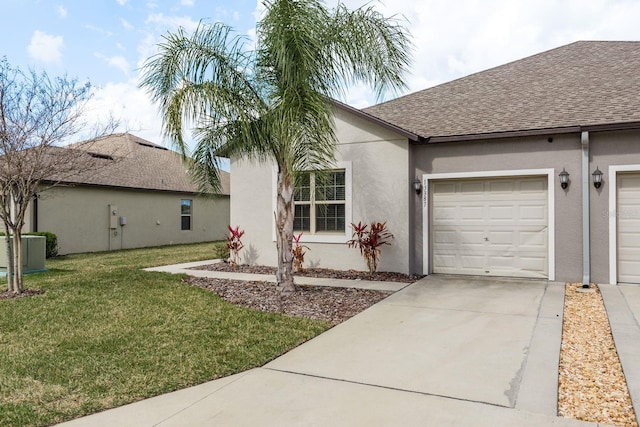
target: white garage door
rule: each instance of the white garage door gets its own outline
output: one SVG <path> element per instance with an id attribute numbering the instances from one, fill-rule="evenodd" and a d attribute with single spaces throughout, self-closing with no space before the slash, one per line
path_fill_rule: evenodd
<path id="1" fill-rule="evenodd" d="M 618 185 L 618 215 L 617 232 L 618 252 L 617 256 L 618 262 L 618 282 L 623 283 L 640 283 L 640 174 L 620 174 L 617 179 Z"/>
<path id="2" fill-rule="evenodd" d="M 434 181 L 432 188 L 432 251 L 433 273 L 543 278 L 548 277 L 548 202 L 546 177 L 523 177 L 474 180 L 452 180 Z"/>

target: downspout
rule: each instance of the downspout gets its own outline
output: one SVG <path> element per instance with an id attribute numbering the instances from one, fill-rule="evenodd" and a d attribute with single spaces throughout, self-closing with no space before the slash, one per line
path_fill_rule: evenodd
<path id="1" fill-rule="evenodd" d="M 582 158 L 582 226 L 583 224 L 582 236 L 583 280 L 582 278 L 583 287 L 589 287 L 590 281 L 590 198 L 589 147 L 589 132 L 584 130 L 581 134 Z"/>

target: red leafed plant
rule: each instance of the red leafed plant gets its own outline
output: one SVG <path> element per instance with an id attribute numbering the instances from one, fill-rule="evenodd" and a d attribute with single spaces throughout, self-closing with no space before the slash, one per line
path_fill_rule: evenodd
<path id="1" fill-rule="evenodd" d="M 354 247 L 359 248 L 366 261 L 370 273 L 373 274 L 377 269 L 378 263 L 381 253 L 380 246 L 392 244 L 388 240 L 395 237 L 387 230 L 386 222 L 372 222 L 370 227 L 366 224 L 358 223 L 357 225 L 352 223 L 351 225 L 354 231 L 351 239 L 347 243 L 349 247 Z"/>
<path id="2" fill-rule="evenodd" d="M 292 250 L 294 271 L 299 272 L 303 271 L 304 257 L 306 253 L 304 250 L 305 248 L 309 250 L 311 249 L 306 246 L 300 244 L 300 240 L 303 233 L 302 232 L 297 236 L 293 236 L 293 244 Z"/>
<path id="3" fill-rule="evenodd" d="M 231 257 L 229 261 L 231 265 L 236 266 L 238 265 L 239 255 L 240 250 L 244 247 L 243 243 L 241 242 L 241 238 L 244 234 L 244 230 L 239 230 L 239 226 L 234 228 L 228 225 L 229 234 L 226 238 L 226 246 L 230 253 Z"/>

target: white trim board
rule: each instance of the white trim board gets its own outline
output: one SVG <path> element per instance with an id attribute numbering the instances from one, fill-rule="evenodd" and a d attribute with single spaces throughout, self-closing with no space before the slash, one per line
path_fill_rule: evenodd
<path id="1" fill-rule="evenodd" d="M 617 180 L 617 176 L 619 172 L 640 172 L 640 165 L 636 164 L 629 165 L 610 165 L 608 173 L 609 197 L 609 282 L 612 284 L 618 284 L 617 271 L 617 195 L 618 191 Z"/>
<path id="2" fill-rule="evenodd" d="M 434 180 L 455 179 L 470 179 L 510 177 L 541 176 L 547 176 L 548 206 L 548 280 L 551 281 L 555 280 L 555 182 L 555 171 L 552 167 L 545 169 L 531 169 L 466 172 L 425 174 L 422 175 L 423 186 L 423 275 L 431 274 L 430 265 L 431 248 L 430 243 L 430 181 Z"/>

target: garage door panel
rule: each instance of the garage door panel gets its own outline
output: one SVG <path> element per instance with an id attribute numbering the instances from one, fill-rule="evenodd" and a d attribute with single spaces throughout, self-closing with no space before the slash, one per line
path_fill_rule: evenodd
<path id="1" fill-rule="evenodd" d="M 522 231 L 518 233 L 518 245 L 521 247 L 529 247 L 536 248 L 538 251 L 542 249 L 547 247 L 547 229 L 535 231 Z"/>
<path id="2" fill-rule="evenodd" d="M 471 195 L 476 192 L 476 195 L 482 194 L 484 191 L 484 184 L 481 182 L 465 181 L 460 183 L 460 187 L 462 192 L 466 194 Z M 454 192 L 458 192 L 457 190 Z"/>
<path id="3" fill-rule="evenodd" d="M 477 221 L 477 218 L 485 216 L 484 215 L 482 207 L 477 207 L 463 206 L 456 210 L 459 212 L 459 220 L 466 222 L 470 221 L 473 222 Z"/>
<path id="4" fill-rule="evenodd" d="M 547 193 L 547 182 L 542 180 L 528 180 L 524 181 L 520 181 L 520 191 L 524 193 L 530 193 L 537 194 L 541 197 L 545 197 L 546 199 Z"/>
<path id="5" fill-rule="evenodd" d="M 453 230 L 439 230 L 434 233 L 434 245 L 445 244 L 455 244 L 457 240 L 456 236 L 456 232 Z"/>
<path id="6" fill-rule="evenodd" d="M 488 238 L 491 245 L 506 245 L 513 246 L 515 242 L 514 233 L 509 231 L 497 231 L 491 232 L 491 230 L 488 234 Z"/>
<path id="7" fill-rule="evenodd" d="M 441 195 L 441 197 L 446 197 L 447 194 L 455 194 L 456 190 L 456 184 L 452 182 L 436 182 L 438 183 L 434 183 L 433 187 L 434 191 Z"/>
<path id="8" fill-rule="evenodd" d="M 513 193 L 515 189 L 515 182 L 508 180 L 498 180 L 494 181 L 488 181 L 488 188 L 490 192 L 495 193 L 504 192 L 509 193 Z"/>
<path id="9" fill-rule="evenodd" d="M 637 243 L 640 242 L 640 232 L 626 232 L 620 234 L 619 239 L 619 245 L 620 247 L 619 252 L 623 252 L 626 250 L 632 250 L 637 247 Z M 640 223 L 636 227 L 640 229 Z"/>
<path id="10" fill-rule="evenodd" d="M 433 272 L 438 273 L 488 275 L 500 275 L 520 277 L 546 277 L 548 273 L 547 246 L 547 209 L 546 178 L 519 178 L 513 179 L 467 180 L 436 182 L 432 188 L 433 208 L 432 232 L 434 237 L 432 243 Z"/>
<path id="11" fill-rule="evenodd" d="M 485 260 L 484 261 L 484 256 L 462 256 L 461 258 L 462 264 L 462 268 L 467 269 L 478 269 L 483 267 Z"/>
<path id="12" fill-rule="evenodd" d="M 494 222 L 504 220 L 513 221 L 516 213 L 516 207 L 512 205 L 500 205 L 496 206 L 489 206 L 486 215 L 485 219 Z"/>
<path id="13" fill-rule="evenodd" d="M 521 256 L 520 259 L 520 264 L 524 266 L 527 270 L 534 271 L 543 271 L 545 267 L 546 263 L 546 258 Z"/>
<path id="14" fill-rule="evenodd" d="M 633 174 L 623 174 L 619 175 L 617 180 L 618 184 L 617 229 L 617 234 L 618 282 L 625 283 L 640 283 L 640 174 L 635 173 Z"/>
<path id="15" fill-rule="evenodd" d="M 444 254 L 440 254 L 434 257 L 434 262 L 437 262 L 441 269 L 455 269 L 457 265 L 457 261 L 458 257 L 454 254 L 448 255 Z"/>
<path id="16" fill-rule="evenodd" d="M 530 206 L 524 205 L 518 207 L 518 219 L 526 221 L 537 221 L 547 223 L 547 210 L 545 206 L 536 205 Z"/>
<path id="17" fill-rule="evenodd" d="M 440 220 L 445 221 L 443 220 L 448 220 L 455 221 L 457 216 L 457 211 L 455 206 L 448 207 L 442 207 L 434 208 L 434 219 Z"/>

